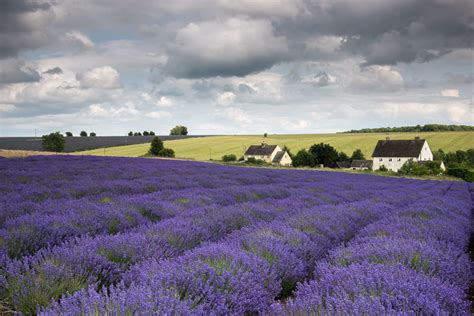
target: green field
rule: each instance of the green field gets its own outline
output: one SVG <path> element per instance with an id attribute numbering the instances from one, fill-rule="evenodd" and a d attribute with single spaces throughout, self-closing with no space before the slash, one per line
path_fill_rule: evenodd
<path id="1" fill-rule="evenodd" d="M 243 136 L 217 136 L 168 141 L 164 142 L 165 146 L 174 149 L 177 158 L 201 160 L 219 160 L 225 154 L 234 154 L 238 156 L 242 156 L 245 148 L 253 144 L 258 144 L 263 141 L 269 144 L 287 145 L 294 153 L 303 148 L 308 148 L 313 144 L 322 142 L 332 144 L 338 151 L 343 151 L 350 155 L 355 149 L 360 148 L 369 159 L 377 141 L 385 138 L 387 134 L 368 133 L 366 134 L 319 134 L 297 135 L 268 135 L 268 137 L 247 135 Z M 431 132 L 427 133 L 393 133 L 389 135 L 393 139 L 410 139 L 416 136 L 427 139 L 432 150 L 442 149 L 446 152 L 474 148 L 474 132 Z M 149 148 L 149 144 L 140 144 L 136 145 L 119 146 L 79 152 L 76 154 L 137 157 L 145 154 Z"/>

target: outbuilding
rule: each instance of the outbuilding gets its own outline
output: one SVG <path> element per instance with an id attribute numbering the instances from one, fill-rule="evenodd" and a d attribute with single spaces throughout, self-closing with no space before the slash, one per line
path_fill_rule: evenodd
<path id="1" fill-rule="evenodd" d="M 262 145 L 251 145 L 246 151 L 244 155 L 244 159 L 246 162 L 249 158 L 253 158 L 257 160 L 262 160 L 267 163 L 284 166 L 289 166 L 292 164 L 292 160 L 288 153 L 281 148 L 277 145 L 269 145 L 265 143 L 260 144 Z"/>

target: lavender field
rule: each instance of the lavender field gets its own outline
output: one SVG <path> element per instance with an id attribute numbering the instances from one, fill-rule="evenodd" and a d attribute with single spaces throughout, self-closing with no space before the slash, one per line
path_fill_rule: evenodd
<path id="1" fill-rule="evenodd" d="M 463 182 L 428 181 L 328 172 L 230 167 L 206 163 L 150 159 L 58 156 L 0 159 L 0 314 L 12 312 L 47 315 L 151 315 L 191 314 L 195 315 L 252 314 L 277 315 L 362 314 L 470 314 L 470 302 L 467 295 L 471 279 L 471 263 L 468 252 L 474 186 Z"/>

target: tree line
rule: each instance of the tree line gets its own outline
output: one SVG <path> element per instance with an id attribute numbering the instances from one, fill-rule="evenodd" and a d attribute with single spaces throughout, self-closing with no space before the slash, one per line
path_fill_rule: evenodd
<path id="1" fill-rule="evenodd" d="M 352 130 L 343 132 L 344 133 L 376 133 L 399 132 L 432 132 L 455 131 L 474 131 L 474 126 L 466 125 L 453 125 L 431 124 L 425 125 L 408 126 L 396 127 L 391 127 L 369 128 L 365 128 L 356 130 Z"/>
<path id="2" fill-rule="evenodd" d="M 359 148 L 355 150 L 350 157 L 346 153 L 342 152 L 338 152 L 335 148 L 328 144 L 321 143 L 319 144 L 315 144 L 310 147 L 309 150 L 303 149 L 299 151 L 296 155 L 291 154 L 291 153 L 287 148 L 287 152 L 292 156 L 293 166 L 298 167 L 304 166 L 311 167 L 316 167 L 322 165 L 326 167 L 335 168 L 337 167 L 337 162 L 343 161 L 364 160 L 365 156 Z"/>

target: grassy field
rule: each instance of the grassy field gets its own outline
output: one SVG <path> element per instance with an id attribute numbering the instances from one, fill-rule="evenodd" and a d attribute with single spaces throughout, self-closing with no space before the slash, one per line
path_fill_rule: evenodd
<path id="1" fill-rule="evenodd" d="M 357 148 L 361 149 L 369 159 L 377 141 L 386 137 L 385 133 L 368 133 L 366 134 L 319 134 L 297 135 L 270 135 L 266 138 L 260 135 L 256 136 L 247 135 L 231 136 L 216 136 L 181 140 L 165 141 L 165 147 L 173 148 L 178 158 L 192 159 L 204 161 L 212 159 L 219 160 L 225 154 L 234 154 L 242 157 L 245 148 L 253 144 L 258 144 L 263 141 L 269 144 L 287 145 L 293 153 L 303 148 L 308 148 L 313 144 L 322 142 L 332 144 L 338 151 L 343 151 L 350 155 Z M 389 135 L 393 139 L 411 139 L 417 136 L 427 139 L 432 150 L 442 149 L 446 152 L 474 148 L 474 132 L 432 132 L 428 133 L 393 133 Z M 74 154 L 117 156 L 137 157 L 145 154 L 149 148 L 149 144 L 138 144 L 85 151 Z"/>

